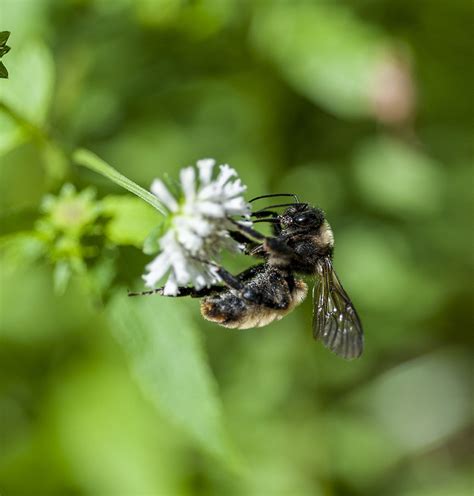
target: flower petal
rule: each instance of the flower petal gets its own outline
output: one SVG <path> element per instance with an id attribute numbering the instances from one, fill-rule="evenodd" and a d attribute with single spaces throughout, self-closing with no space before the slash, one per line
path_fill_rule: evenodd
<path id="1" fill-rule="evenodd" d="M 242 197 L 236 197 L 232 199 L 225 202 L 224 207 L 227 215 L 246 215 L 248 212 L 248 207 Z"/>
<path id="2" fill-rule="evenodd" d="M 223 218 L 225 214 L 224 208 L 217 203 L 209 201 L 201 202 L 196 206 L 198 212 L 207 216 L 212 217 L 219 218 Z"/>
<path id="3" fill-rule="evenodd" d="M 178 209 L 178 204 L 175 198 L 171 194 L 163 182 L 159 179 L 155 179 L 151 186 L 151 192 L 163 203 L 166 208 L 172 212 L 176 212 Z"/>
<path id="4" fill-rule="evenodd" d="M 228 180 L 229 179 L 234 176 L 237 176 L 237 172 L 227 164 L 222 164 L 224 165 L 220 165 L 220 172 L 216 180 L 217 184 L 222 187 Z"/>
<path id="5" fill-rule="evenodd" d="M 194 201 L 195 193 L 195 170 L 193 166 L 182 169 L 180 172 L 181 185 L 185 196 L 185 200 L 190 202 Z"/>
<path id="6" fill-rule="evenodd" d="M 168 255 L 166 252 L 162 252 L 150 263 L 146 266 L 146 270 L 149 272 L 141 277 L 145 280 L 145 285 L 150 288 L 155 287 L 156 283 L 161 279 L 170 268 L 170 264 Z"/>
<path id="7" fill-rule="evenodd" d="M 249 216 L 250 206 L 245 201 L 242 195 L 246 188 L 238 178 L 236 171 L 227 165 L 221 165 L 217 178 L 213 179 L 212 174 L 215 163 L 214 159 L 204 159 L 196 162 L 200 181 L 196 181 L 197 167 L 187 167 L 180 172 L 180 183 L 183 199 L 178 203 L 162 181 L 155 180 L 152 186 L 152 191 L 165 205 L 171 213 L 168 231 L 158 240 L 162 251 L 147 267 L 148 273 L 143 276 L 148 286 L 153 287 L 165 274 L 169 273 L 164 289 L 164 294 L 175 295 L 179 292 L 179 287 L 191 285 L 198 289 L 218 283 L 220 279 L 215 268 L 207 263 L 201 262 L 197 258 L 218 262 L 222 250 L 239 251 L 242 247 L 229 236 L 229 230 L 234 227 L 228 219 L 229 215 Z"/>
<path id="8" fill-rule="evenodd" d="M 240 180 L 236 180 L 228 183 L 224 185 L 223 191 L 226 197 L 233 197 L 239 195 L 240 195 L 246 191 L 246 186 L 242 185 L 241 181 Z"/>
<path id="9" fill-rule="evenodd" d="M 179 294 L 178 285 L 175 278 L 174 274 L 170 274 L 170 276 L 167 281 L 164 287 L 163 294 L 165 295 L 174 296 L 178 294 Z"/>
<path id="10" fill-rule="evenodd" d="M 199 169 L 199 177 L 201 185 L 206 185 L 210 183 L 212 175 L 213 168 L 216 162 L 214 159 L 208 158 L 206 159 L 202 159 L 197 161 L 197 166 Z"/>

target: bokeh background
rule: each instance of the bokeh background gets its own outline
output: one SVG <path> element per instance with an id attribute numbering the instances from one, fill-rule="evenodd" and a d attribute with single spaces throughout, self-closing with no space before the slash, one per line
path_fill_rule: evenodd
<path id="1" fill-rule="evenodd" d="M 0 494 L 19 495 L 440 496 L 465 496 L 472 490 L 472 354 L 472 117 L 472 2 L 459 0 L 258 1 L 244 0 L 1 0 L 1 30 L 11 30 L 10 52 L 2 59 L 11 77 L 0 81 L 1 318 L 0 323 Z M 238 169 L 250 196 L 289 191 L 325 210 L 336 236 L 335 265 L 365 324 L 366 350 L 360 361 L 346 362 L 332 355 L 311 338 L 311 298 L 284 320 L 262 329 L 238 332 L 223 329 L 201 320 L 197 300 L 127 299 L 126 288 L 142 289 L 141 273 L 150 257 L 140 251 L 145 234 L 161 219 L 149 207 L 105 178 L 72 163 L 71 152 L 79 146 L 90 149 L 143 187 L 166 174 L 176 178 L 180 168 L 209 155 Z M 226 259 L 226 266 L 235 271 L 253 262 L 245 257 Z"/>

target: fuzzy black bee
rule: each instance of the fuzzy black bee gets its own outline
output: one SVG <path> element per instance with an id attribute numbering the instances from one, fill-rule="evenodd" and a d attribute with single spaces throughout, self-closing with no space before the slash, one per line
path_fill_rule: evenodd
<path id="1" fill-rule="evenodd" d="M 313 335 L 332 351 L 346 359 L 358 358 L 363 350 L 363 333 L 361 323 L 353 304 L 341 284 L 333 268 L 332 259 L 334 243 L 333 234 L 322 210 L 310 206 L 306 203 L 300 203 L 294 194 L 256 196 L 251 202 L 274 196 L 293 196 L 296 202 L 273 205 L 253 213 L 254 223 L 267 222 L 272 224 L 273 236 L 266 236 L 234 220 L 235 230 L 231 232 L 232 237 L 246 246 L 246 253 L 263 259 L 263 263 L 254 266 L 235 276 L 221 267 L 215 266 L 223 284 L 197 290 L 191 287 L 179 288 L 179 296 L 189 296 L 202 299 L 201 312 L 204 318 L 229 328 L 244 329 L 264 326 L 285 316 L 304 300 L 308 289 L 306 283 L 295 275 L 311 275 L 317 278 L 313 293 Z M 140 293 L 129 293 L 130 297 L 145 294 L 163 294 L 162 288 Z M 276 210 L 285 206 L 283 213 L 279 214 Z"/>

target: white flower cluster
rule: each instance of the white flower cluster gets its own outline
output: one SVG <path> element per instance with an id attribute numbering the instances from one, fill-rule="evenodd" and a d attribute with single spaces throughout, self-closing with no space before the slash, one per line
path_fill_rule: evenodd
<path id="1" fill-rule="evenodd" d="M 162 277 L 168 274 L 168 278 L 164 286 L 164 295 L 175 295 L 179 293 L 179 286 L 193 285 L 197 290 L 220 281 L 215 267 L 204 262 L 216 260 L 223 249 L 238 251 L 243 248 L 229 236 L 229 229 L 233 227 L 228 216 L 249 216 L 250 208 L 242 196 L 246 188 L 237 177 L 236 171 L 227 165 L 220 165 L 218 175 L 213 180 L 214 159 L 205 159 L 197 161 L 197 168 L 193 166 L 182 169 L 180 173 L 180 186 L 182 193 L 180 198 L 176 199 L 161 180 L 155 179 L 151 187 L 152 193 L 156 195 L 170 213 L 170 227 L 159 240 L 160 253 L 151 263 L 146 266 L 147 272 L 143 277 L 147 286 L 153 289 Z"/>

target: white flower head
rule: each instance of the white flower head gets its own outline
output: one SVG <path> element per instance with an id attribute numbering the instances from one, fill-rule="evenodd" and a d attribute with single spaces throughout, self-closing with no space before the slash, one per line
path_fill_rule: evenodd
<path id="1" fill-rule="evenodd" d="M 219 166 L 219 173 L 213 179 L 213 172 L 216 163 L 214 159 L 197 160 L 197 166 L 190 166 L 180 170 L 179 198 L 175 197 L 161 180 L 155 178 L 151 187 L 152 193 L 158 197 L 169 213 L 169 227 L 158 241 L 160 252 L 156 258 L 146 266 L 147 272 L 143 277 L 147 287 L 154 288 L 160 279 L 167 275 L 167 280 L 164 286 L 164 295 L 176 295 L 179 291 L 178 287 L 191 285 L 198 289 L 220 282 L 215 267 L 205 261 L 215 261 L 223 250 L 239 251 L 243 247 L 230 237 L 229 230 L 232 226 L 229 216 L 250 216 L 250 207 L 242 196 L 246 188 L 237 176 L 237 172 L 227 164 Z"/>

